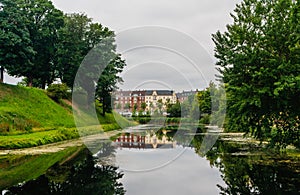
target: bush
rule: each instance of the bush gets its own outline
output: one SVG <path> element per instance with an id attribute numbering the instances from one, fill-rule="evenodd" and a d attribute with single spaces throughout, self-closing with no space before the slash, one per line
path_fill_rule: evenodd
<path id="1" fill-rule="evenodd" d="M 146 124 L 151 121 L 151 117 L 139 117 L 138 120 L 139 123 L 142 124 Z"/>
<path id="2" fill-rule="evenodd" d="M 205 124 L 209 124 L 210 122 L 210 115 L 207 114 L 202 116 L 201 117 L 199 121 L 199 123 Z"/>
<path id="3" fill-rule="evenodd" d="M 51 84 L 47 89 L 47 95 L 52 99 L 57 102 L 59 102 L 59 100 L 63 99 L 67 99 L 69 95 L 68 91 L 69 89 L 66 84 Z"/>

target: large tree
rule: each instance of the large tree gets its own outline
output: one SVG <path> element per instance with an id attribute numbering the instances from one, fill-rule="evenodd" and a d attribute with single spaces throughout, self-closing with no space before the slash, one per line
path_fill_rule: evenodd
<path id="1" fill-rule="evenodd" d="M 67 84 L 71 88 L 73 88 L 74 80 L 77 72 L 80 65 L 85 65 L 90 64 L 90 68 L 95 67 L 94 71 L 88 70 L 89 78 L 92 79 L 88 85 L 93 85 L 91 84 L 99 79 L 97 75 L 92 75 L 92 73 L 98 73 L 102 66 L 106 66 L 115 56 L 114 33 L 112 31 L 98 23 L 93 23 L 92 19 L 84 14 L 80 14 L 75 13 L 71 14 L 65 14 L 65 27 L 59 30 L 59 41 L 57 53 L 56 58 L 58 69 L 58 75 L 62 82 Z M 91 65 L 91 62 L 95 59 L 93 58 L 98 58 L 98 61 Z M 82 86 L 89 82 L 85 79 L 86 83 L 82 83 Z"/>
<path id="2" fill-rule="evenodd" d="M 217 65 L 220 72 L 226 85 L 228 105 L 227 112 L 228 119 L 227 130 L 242 131 L 249 133 L 260 139 L 269 139 L 273 145 L 282 146 L 286 146 L 286 144 L 293 144 L 300 148 L 299 116 L 300 110 L 300 54 L 300 2 L 297 0 L 245 0 L 239 4 L 231 15 L 234 20 L 233 24 L 227 25 L 227 29 L 224 33 L 218 32 L 212 36 L 215 43 L 215 55 L 218 60 Z"/>
<path id="3" fill-rule="evenodd" d="M 3 82 L 3 75 L 4 69 L 7 69 L 8 73 L 18 76 L 25 76 L 20 73 L 16 70 L 22 69 L 26 69 L 26 67 L 33 65 L 31 60 L 31 56 L 35 54 L 31 43 L 29 31 L 26 26 L 24 22 L 26 18 L 25 17 L 19 6 L 19 1 L 0 0 L 0 41 L 1 45 L 0 50 L 0 82 Z"/>
<path id="4" fill-rule="evenodd" d="M 22 76 L 26 76 L 28 79 L 29 85 L 32 85 L 33 80 L 35 79 L 39 85 L 38 87 L 45 88 L 45 84 L 51 84 L 56 77 L 55 72 L 56 68 L 54 63 L 54 59 L 56 52 L 56 46 L 58 42 L 58 29 L 64 26 L 63 14 L 61 11 L 55 8 L 51 1 L 47 0 L 22 0 L 21 3 L 22 9 L 27 19 L 25 22 L 30 33 L 30 38 L 32 42 L 33 47 L 37 54 L 32 57 L 33 66 L 27 68 Z"/>
<path id="5" fill-rule="evenodd" d="M 29 36 L 22 40 L 21 44 L 27 45 L 27 44 L 31 46 L 33 52 L 29 53 L 21 53 L 16 50 L 12 52 L 14 56 L 22 57 L 26 57 L 26 63 L 19 61 L 15 63 L 10 63 L 5 66 L 9 74 L 16 76 L 22 76 L 27 77 L 28 85 L 32 86 L 34 81 L 40 87 L 44 88 L 46 84 L 50 84 L 54 80 L 55 76 L 54 55 L 55 55 L 57 39 L 57 30 L 63 26 L 63 13 L 55 8 L 49 0 L 18 0 L 13 3 L 6 4 L 8 9 L 14 9 L 16 13 L 20 13 L 21 19 L 18 25 L 22 24 L 26 28 L 24 36 L 29 34 Z"/>
<path id="6" fill-rule="evenodd" d="M 17 0 L 13 2 L 7 1 L 3 1 L 5 6 L 3 10 L 14 10 L 9 12 L 10 14 L 3 13 L 4 32 L 10 32 L 9 35 L 12 41 L 7 41 L 3 40 L 0 44 L 4 44 L 6 49 L 12 50 L 6 53 L 7 58 L 14 61 L 4 65 L 9 74 L 20 77 L 23 76 L 27 78 L 28 84 L 30 87 L 34 82 L 40 87 L 44 88 L 46 84 L 51 84 L 55 77 L 54 57 L 56 52 L 57 36 L 57 30 L 63 26 L 63 13 L 54 7 L 50 0 Z M 12 42 L 16 42 L 16 49 L 12 48 L 9 48 Z M 20 47 L 22 51 L 20 53 Z M 17 61 L 16 59 L 22 59 Z"/>
<path id="7" fill-rule="evenodd" d="M 99 100 L 103 109 L 102 115 L 111 110 L 111 93 L 116 87 L 117 83 L 123 81 L 119 75 L 122 71 L 125 65 L 125 61 L 121 57 L 116 51 L 115 38 L 114 32 L 98 23 L 95 23 L 84 14 L 70 14 L 65 16 L 65 27 L 59 31 L 59 37 L 60 41 L 58 48 L 56 59 L 58 66 L 58 70 L 59 76 L 63 82 L 67 84 L 71 88 L 83 89 L 86 93 L 87 97 L 87 103 L 84 107 L 89 107 L 95 100 L 95 98 Z"/>
<path id="8" fill-rule="evenodd" d="M 82 61 L 88 52 L 91 48 L 87 44 L 87 33 L 89 30 L 92 19 L 87 17 L 87 15 L 74 13 L 75 14 L 67 14 L 64 16 L 65 26 L 58 31 L 59 37 L 59 42 L 57 45 L 56 61 L 57 67 L 58 78 L 60 78 L 62 82 L 67 84 L 71 88 L 73 87 L 75 76 Z"/>

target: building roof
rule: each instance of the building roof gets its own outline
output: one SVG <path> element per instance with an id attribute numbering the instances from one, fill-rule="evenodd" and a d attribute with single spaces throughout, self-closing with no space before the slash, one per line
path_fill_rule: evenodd
<path id="1" fill-rule="evenodd" d="M 145 96 L 146 95 L 153 95 L 154 92 L 156 92 L 158 96 L 168 95 L 167 96 L 173 95 L 174 91 L 172 90 L 146 90 Z"/>
<path id="2" fill-rule="evenodd" d="M 194 95 L 199 91 L 195 90 L 197 91 L 184 91 L 180 93 L 176 93 L 176 95 L 178 98 L 192 96 L 190 95 Z"/>
<path id="3" fill-rule="evenodd" d="M 142 96 L 152 96 L 155 91 L 158 96 L 171 96 L 175 93 L 174 92 L 173 90 L 143 90 L 127 91 L 121 91 L 123 90 L 114 92 L 116 94 L 114 95 L 121 96 L 131 96 L 135 95 Z"/>

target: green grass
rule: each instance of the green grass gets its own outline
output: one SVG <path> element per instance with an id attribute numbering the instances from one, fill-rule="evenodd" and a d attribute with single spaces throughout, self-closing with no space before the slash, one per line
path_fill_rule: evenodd
<path id="1" fill-rule="evenodd" d="M 114 121 L 113 123 L 109 123 L 98 125 L 86 127 L 72 128 L 68 128 L 60 127 L 53 129 L 23 134 L 12 135 L 0 136 L 0 149 L 13 149 L 26 148 L 38 146 L 57 142 L 67 140 L 78 138 L 81 136 L 86 136 L 113 130 L 121 129 L 120 125 Z M 122 125 L 132 126 L 132 123 L 120 117 L 120 123 L 124 123 Z M 111 115 L 113 114 L 108 114 Z"/>
<path id="2" fill-rule="evenodd" d="M 76 128 L 59 128 L 59 129 L 44 131 L 25 134 L 16 135 L 0 136 L 0 149 L 10 149 L 25 148 L 37 146 L 61 141 L 66 140 L 77 138 L 79 137 L 78 133 Z"/>
<path id="3" fill-rule="evenodd" d="M 79 133 L 75 125 L 72 109 L 69 103 L 62 101 L 58 103 L 54 101 L 47 96 L 45 91 L 40 89 L 9 85 L 0 83 L 0 149 L 10 149 L 31 147 L 72 139 L 101 132 L 119 129 L 130 126 L 136 125 L 136 123 L 129 121 L 116 113 L 107 113 L 104 117 L 99 114 L 98 115 L 99 122 L 102 126 L 81 127 Z M 84 118 L 83 124 L 91 124 L 90 121 L 94 121 L 91 116 L 81 111 L 82 118 Z M 96 109 L 100 114 L 100 108 Z"/>
<path id="4" fill-rule="evenodd" d="M 43 174 L 48 170 L 48 168 L 55 164 L 55 163 L 62 162 L 74 153 L 83 148 L 71 147 L 64 150 L 54 153 L 45 154 L 34 156 L 16 156 L 14 155 L 0 156 L 0 164 L 1 168 L 0 175 L 0 192 L 7 187 L 18 184 L 19 182 L 28 181 L 34 179 Z"/>
<path id="5" fill-rule="evenodd" d="M 26 122 L 30 124 L 34 127 L 75 127 L 73 116 L 71 110 L 64 107 L 58 104 L 51 99 L 47 96 L 45 91 L 39 89 L 16 86 L 4 84 L 0 84 L 0 123 L 4 124 L 5 123 L 11 125 L 12 129 L 16 120 L 20 123 L 24 122 L 26 127 Z"/>

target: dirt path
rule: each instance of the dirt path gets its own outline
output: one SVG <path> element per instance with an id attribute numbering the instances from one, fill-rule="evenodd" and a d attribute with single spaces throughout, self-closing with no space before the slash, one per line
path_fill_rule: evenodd
<path id="1" fill-rule="evenodd" d="M 103 140 L 118 134 L 121 131 L 111 131 L 99 134 L 84 137 L 77 139 L 72 140 L 68 140 L 60 142 L 44 145 L 30 148 L 18 149 L 0 150 L 0 155 L 33 155 L 49 153 L 55 153 L 59 151 L 63 150 L 69 147 L 82 146 L 84 143 L 96 140 Z"/>

